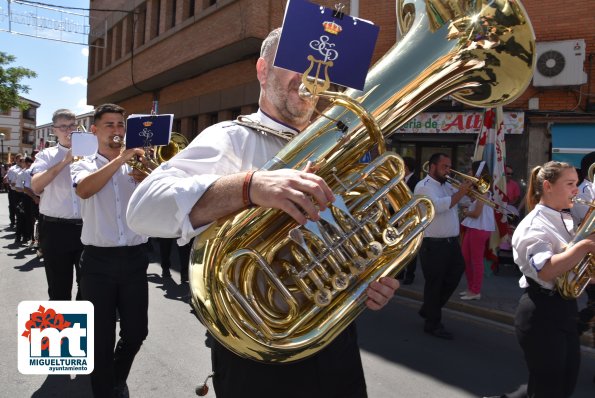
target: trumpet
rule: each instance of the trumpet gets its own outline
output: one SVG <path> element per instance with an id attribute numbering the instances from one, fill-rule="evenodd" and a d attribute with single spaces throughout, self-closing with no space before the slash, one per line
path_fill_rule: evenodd
<path id="1" fill-rule="evenodd" d="M 147 176 L 162 163 L 171 159 L 188 145 L 188 141 L 186 137 L 181 134 L 176 132 L 172 132 L 169 143 L 166 145 L 145 147 L 145 156 L 136 156 L 126 162 L 131 166 L 146 176 Z M 125 150 L 125 144 L 123 140 L 120 136 L 114 136 L 112 140 L 116 143 L 120 144 L 122 152 Z"/>
<path id="2" fill-rule="evenodd" d="M 451 174 L 457 175 L 458 179 L 450 175 L 446 175 L 447 182 L 459 190 L 464 180 L 468 180 L 472 182 L 472 187 L 466 195 L 472 198 L 478 200 L 491 207 L 496 211 L 510 218 L 519 216 L 518 210 L 513 206 L 505 206 L 483 196 L 489 191 L 491 184 L 489 177 L 477 177 L 471 176 L 453 169 L 451 169 Z M 423 172 L 429 175 L 429 163 L 427 160 L 422 167 Z"/>

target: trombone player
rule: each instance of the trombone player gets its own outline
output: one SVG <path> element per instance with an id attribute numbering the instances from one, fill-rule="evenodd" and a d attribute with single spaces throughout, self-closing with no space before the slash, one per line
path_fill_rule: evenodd
<path id="1" fill-rule="evenodd" d="M 472 185 L 472 181 L 468 179 L 462 182 L 457 190 L 448 181 L 448 177 L 451 173 L 451 159 L 446 153 L 435 153 L 430 157 L 428 175 L 416 185 L 414 193 L 418 195 L 425 195 L 429 197 L 434 205 L 435 215 L 433 220 L 426 229 L 419 255 L 425 281 L 423 303 L 419 313 L 424 320 L 424 332 L 436 337 L 449 340 L 453 339 L 452 333 L 446 330 L 441 321 L 441 310 L 457 287 L 465 268 L 465 264 L 459 241 L 459 227 L 458 204 L 469 191 Z"/>

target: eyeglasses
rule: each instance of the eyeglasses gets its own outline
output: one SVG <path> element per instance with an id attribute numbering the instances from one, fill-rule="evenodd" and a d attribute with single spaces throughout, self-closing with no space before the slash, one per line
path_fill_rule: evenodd
<path id="1" fill-rule="evenodd" d="M 511 176 L 514 174 L 512 173 L 506 173 L 506 176 Z"/>
<path id="2" fill-rule="evenodd" d="M 53 127 L 62 131 L 71 131 L 75 130 L 76 126 L 76 124 L 71 124 L 69 125 L 65 125 L 55 126 Z"/>

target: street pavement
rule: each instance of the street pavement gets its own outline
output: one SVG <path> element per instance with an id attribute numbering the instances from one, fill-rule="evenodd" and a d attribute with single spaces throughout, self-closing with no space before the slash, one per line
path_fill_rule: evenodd
<path id="1" fill-rule="evenodd" d="M 512 390 L 526 379 L 526 370 L 511 325 L 515 308 L 521 293 L 518 287 L 518 273 L 513 266 L 503 266 L 498 275 L 486 274 L 481 301 L 464 302 L 454 295 L 445 311 L 445 321 L 449 329 L 455 333 L 455 341 L 445 341 L 428 336 L 421 332 L 422 323 L 417 314 L 423 289 L 423 277 L 419 268 L 413 284 L 401 287 L 396 298 L 382 311 L 365 311 L 357 321 L 363 362 L 370 398 L 401 397 L 424 397 L 467 398 L 501 393 Z M 196 319 L 187 301 L 187 286 L 179 284 L 179 274 L 174 261 L 173 279 L 161 279 L 157 253 L 153 251 L 148 272 L 150 296 L 149 315 L 149 335 L 138 355 L 128 381 L 132 397 L 191 397 L 195 386 L 201 383 L 211 370 L 209 349 L 205 345 L 205 329 Z M 47 287 L 42 263 L 30 249 L 13 245 L 14 233 L 8 229 L 7 194 L 0 194 L 0 306 L 9 320 L 0 324 L 0 348 L 5 355 L 5 364 L 0 372 L 1 397 L 91 397 L 89 376 L 65 376 L 21 375 L 17 369 L 17 342 L 16 314 L 18 303 L 23 300 L 47 300 Z M 584 340 L 580 379 L 575 398 L 595 397 L 595 385 L 590 381 L 595 373 L 595 352 L 591 347 L 592 341 Z M 215 397 L 212 388 L 207 397 Z M 465 289 L 464 277 L 459 287 Z"/>

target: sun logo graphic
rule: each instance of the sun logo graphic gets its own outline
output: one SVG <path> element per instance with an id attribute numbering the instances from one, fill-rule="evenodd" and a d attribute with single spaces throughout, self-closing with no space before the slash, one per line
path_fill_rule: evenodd
<path id="1" fill-rule="evenodd" d="M 88 374 L 92 372 L 94 364 L 94 311 L 92 303 L 85 301 L 22 301 L 18 307 L 18 370 L 24 374 Z"/>

